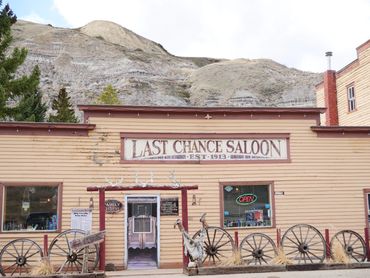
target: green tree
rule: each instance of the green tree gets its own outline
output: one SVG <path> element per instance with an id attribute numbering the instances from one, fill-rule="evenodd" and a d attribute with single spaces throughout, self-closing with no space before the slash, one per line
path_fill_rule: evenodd
<path id="1" fill-rule="evenodd" d="M 56 115 L 50 115 L 49 118 L 49 122 L 67 122 L 76 123 L 77 121 L 74 111 L 70 102 L 70 98 L 65 88 L 63 88 L 59 90 L 59 92 L 57 98 L 53 100 L 52 105 L 52 109 L 57 111 Z"/>
<path id="2" fill-rule="evenodd" d="M 37 65 L 33 70 L 30 76 L 24 75 L 18 78 L 15 77 L 17 69 L 24 63 L 27 55 L 27 50 L 24 48 L 14 48 L 10 54 L 8 49 L 12 41 L 11 29 L 11 25 L 15 23 L 17 19 L 15 15 L 8 5 L 1 9 L 2 5 L 2 0 L 0 0 L 0 120 L 7 120 L 24 119 L 39 121 L 43 121 L 43 115 L 41 114 L 36 116 L 35 113 L 43 111 L 41 100 L 41 94 L 38 88 L 40 80 L 40 72 Z M 35 107 L 40 106 L 38 110 L 32 113 L 30 113 L 28 105 L 32 104 Z M 22 116 L 23 110 L 25 114 Z M 35 115 L 35 117 L 31 116 L 31 114 Z M 35 103 L 40 100 L 40 103 Z"/>
<path id="3" fill-rule="evenodd" d="M 110 84 L 106 87 L 105 87 L 103 91 L 99 96 L 96 101 L 97 104 L 120 105 L 121 103 L 118 97 L 118 91 Z"/>
<path id="4" fill-rule="evenodd" d="M 36 90 L 35 92 L 27 93 L 24 94 L 19 102 L 18 106 L 17 107 L 17 111 L 14 116 L 13 119 L 17 121 L 21 121 L 40 122 L 45 121 L 45 115 L 47 110 L 47 106 L 42 101 L 42 93 Z"/>

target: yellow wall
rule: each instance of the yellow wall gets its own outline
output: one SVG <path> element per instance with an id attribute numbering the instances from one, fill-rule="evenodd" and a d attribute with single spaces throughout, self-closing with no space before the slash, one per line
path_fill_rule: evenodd
<path id="1" fill-rule="evenodd" d="M 358 53 L 358 65 L 351 70 L 340 75 L 337 79 L 338 110 L 339 120 L 340 125 L 350 125 L 354 126 L 363 125 L 370 125 L 370 47 L 369 47 Z M 347 93 L 347 86 L 352 83 L 354 83 L 357 110 L 353 112 L 348 112 Z"/>
<path id="2" fill-rule="evenodd" d="M 365 219 L 363 188 L 370 188 L 370 146 L 368 138 L 321 138 L 309 128 L 317 123 L 312 120 L 233 120 L 167 119 L 105 118 L 92 117 L 89 122 L 96 125 L 96 129 L 90 132 L 88 137 L 7 136 L 0 135 L 0 182 L 63 182 L 63 211 L 62 230 L 70 228 L 70 210 L 75 207 L 88 207 L 89 198 L 94 197 L 95 206 L 93 217 L 95 232 L 98 228 L 98 194 L 85 192 L 87 186 L 105 184 L 105 178 L 116 180 L 124 177 L 124 184 L 134 184 L 136 172 L 141 180 L 150 180 L 150 172 L 154 172 L 154 184 L 169 184 L 170 171 L 174 170 L 181 183 L 187 185 L 198 185 L 197 197 L 201 205 L 191 206 L 191 192 L 188 200 L 189 210 L 189 225 L 191 234 L 200 228 L 199 217 L 202 212 L 207 212 L 207 218 L 210 225 L 220 225 L 219 183 L 234 181 L 248 182 L 259 181 L 274 181 L 275 191 L 284 191 L 285 195 L 275 197 L 276 211 L 276 224 L 283 232 L 292 225 L 300 223 L 312 224 L 321 231 L 329 227 L 331 234 L 342 229 L 353 229 L 363 234 Z M 120 164 L 120 132 L 169 132 L 182 133 L 186 132 L 213 133 L 290 133 L 291 163 L 240 164 Z M 161 266 L 181 262 L 182 257 L 180 232 L 172 228 L 177 216 L 162 216 L 160 225 L 161 239 Z M 124 243 L 124 216 L 122 212 L 116 215 L 107 215 L 107 263 L 123 265 Z M 0 238 L 0 246 L 17 237 L 29 237 L 42 244 L 42 234 L 30 234 L 1 233 Z M 250 232 L 264 232 L 276 240 L 276 228 L 240 229 L 240 240 Z M 123 201 L 124 192 L 107 192 L 107 197 Z M 164 196 L 179 196 L 176 192 L 145 192 L 145 194 L 155 193 Z M 56 235 L 51 233 L 50 238 Z"/>
<path id="3" fill-rule="evenodd" d="M 326 106 L 325 101 L 324 87 L 322 86 L 319 87 L 321 88 L 316 89 L 316 107 L 323 108 L 327 107 Z M 322 126 L 325 126 L 326 124 L 326 113 L 322 113 L 320 116 L 320 122 Z"/>

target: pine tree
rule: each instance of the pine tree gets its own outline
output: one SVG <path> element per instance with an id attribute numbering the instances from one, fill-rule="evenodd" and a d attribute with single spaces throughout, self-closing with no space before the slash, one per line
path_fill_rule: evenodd
<path id="1" fill-rule="evenodd" d="M 120 105 L 121 103 L 118 97 L 118 92 L 110 83 L 103 91 L 97 99 L 97 104 Z"/>
<path id="2" fill-rule="evenodd" d="M 67 122 L 76 123 L 77 121 L 74 111 L 70 102 L 70 98 L 65 88 L 63 88 L 59 90 L 59 92 L 57 98 L 53 100 L 52 107 L 52 109 L 57 111 L 56 115 L 50 115 L 49 118 L 49 122 Z"/>
<path id="3" fill-rule="evenodd" d="M 25 75 L 15 79 L 16 70 L 25 62 L 27 51 L 25 48 L 14 48 L 12 52 L 7 56 L 8 49 L 12 41 L 11 29 L 11 25 L 15 23 L 17 19 L 13 12 L 7 4 L 3 9 L 0 9 L 0 120 L 28 119 L 29 120 L 42 121 L 44 115 L 38 115 L 34 114 L 44 110 L 41 101 L 41 94 L 38 88 L 40 80 L 40 72 L 37 65 L 29 76 Z M 30 112 L 26 103 L 35 107 L 39 107 L 35 113 Z M 0 0 L 0 8 L 2 5 L 2 0 Z M 24 116 L 22 114 L 24 110 Z"/>
<path id="4" fill-rule="evenodd" d="M 14 120 L 18 121 L 41 122 L 45 120 L 45 115 L 47 110 L 47 106 L 43 103 L 42 102 L 42 94 L 38 91 L 37 91 L 29 93 L 25 93 L 22 97 L 17 107 L 17 111 L 14 116 Z"/>

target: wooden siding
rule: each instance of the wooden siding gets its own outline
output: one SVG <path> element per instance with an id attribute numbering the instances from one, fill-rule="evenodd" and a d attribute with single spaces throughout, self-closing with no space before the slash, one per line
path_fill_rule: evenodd
<path id="1" fill-rule="evenodd" d="M 150 180 L 150 172 L 154 172 L 154 184 L 169 184 L 170 172 L 174 170 L 178 179 L 184 184 L 199 185 L 199 190 L 190 192 L 188 199 L 190 234 L 200 229 L 199 216 L 205 211 L 210 225 L 220 225 L 219 183 L 237 181 L 241 182 L 266 181 L 274 181 L 275 191 L 284 191 L 285 195 L 275 196 L 276 216 L 276 226 L 284 231 L 294 224 L 303 223 L 312 224 L 324 233 L 324 228 L 330 228 L 331 235 L 342 229 L 353 229 L 362 234 L 365 225 L 363 188 L 370 188 L 370 146 L 368 138 L 321 138 L 309 128 L 317 123 L 313 120 L 226 120 L 105 118 L 91 117 L 89 122 L 96 125 L 96 129 L 89 132 L 89 137 L 61 137 L 0 135 L 0 182 L 63 182 L 63 203 L 62 230 L 70 228 L 70 210 L 75 207 L 88 207 L 90 197 L 94 197 L 93 224 L 94 231 L 98 230 L 98 194 L 86 192 L 86 186 L 105 184 L 105 177 L 114 181 L 124 177 L 124 184 L 134 184 L 136 172 L 141 181 Z M 120 163 L 120 132 L 130 132 L 257 133 L 290 133 L 291 163 L 239 164 L 129 164 Z M 162 266 L 181 262 L 182 255 L 180 231 L 172 229 L 177 216 L 162 216 L 160 223 L 160 250 Z M 106 262 L 122 266 L 124 259 L 124 212 L 106 216 Z M 17 237 L 28 237 L 35 240 L 42 246 L 42 233 L 0 233 L 0 246 Z M 264 232 L 276 240 L 276 229 L 272 228 L 239 229 L 240 240 L 250 232 Z M 107 192 L 105 197 L 124 201 L 124 192 Z M 147 192 L 143 194 L 159 194 L 164 197 L 179 196 L 177 192 Z M 192 193 L 196 194 L 199 204 L 192 205 Z M 49 233 L 50 241 L 57 234 Z M 137 191 L 129 194 L 138 194 L 142 193 Z M 229 229 L 232 234 L 235 229 Z"/>
<path id="2" fill-rule="evenodd" d="M 358 53 L 358 65 L 345 73 L 338 76 L 337 81 L 338 106 L 339 122 L 340 125 L 370 125 L 370 46 Z M 347 91 L 347 86 L 354 83 L 356 103 L 357 110 L 353 112 L 348 112 Z"/>
<path id="3" fill-rule="evenodd" d="M 316 90 L 316 106 L 322 108 L 326 107 L 325 100 L 324 87 L 322 86 Z M 320 121 L 321 125 L 326 125 L 326 113 L 322 113 L 320 116 Z"/>

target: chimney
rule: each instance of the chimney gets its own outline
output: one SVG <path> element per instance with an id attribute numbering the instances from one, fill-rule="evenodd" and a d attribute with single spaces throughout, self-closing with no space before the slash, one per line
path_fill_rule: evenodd
<path id="1" fill-rule="evenodd" d="M 339 124 L 338 115 L 337 99 L 336 80 L 336 71 L 332 70 L 331 69 L 331 62 L 332 52 L 326 52 L 325 54 L 328 59 L 328 68 L 326 72 L 324 74 L 324 90 L 326 111 L 326 125 L 329 126 L 334 126 Z"/>

